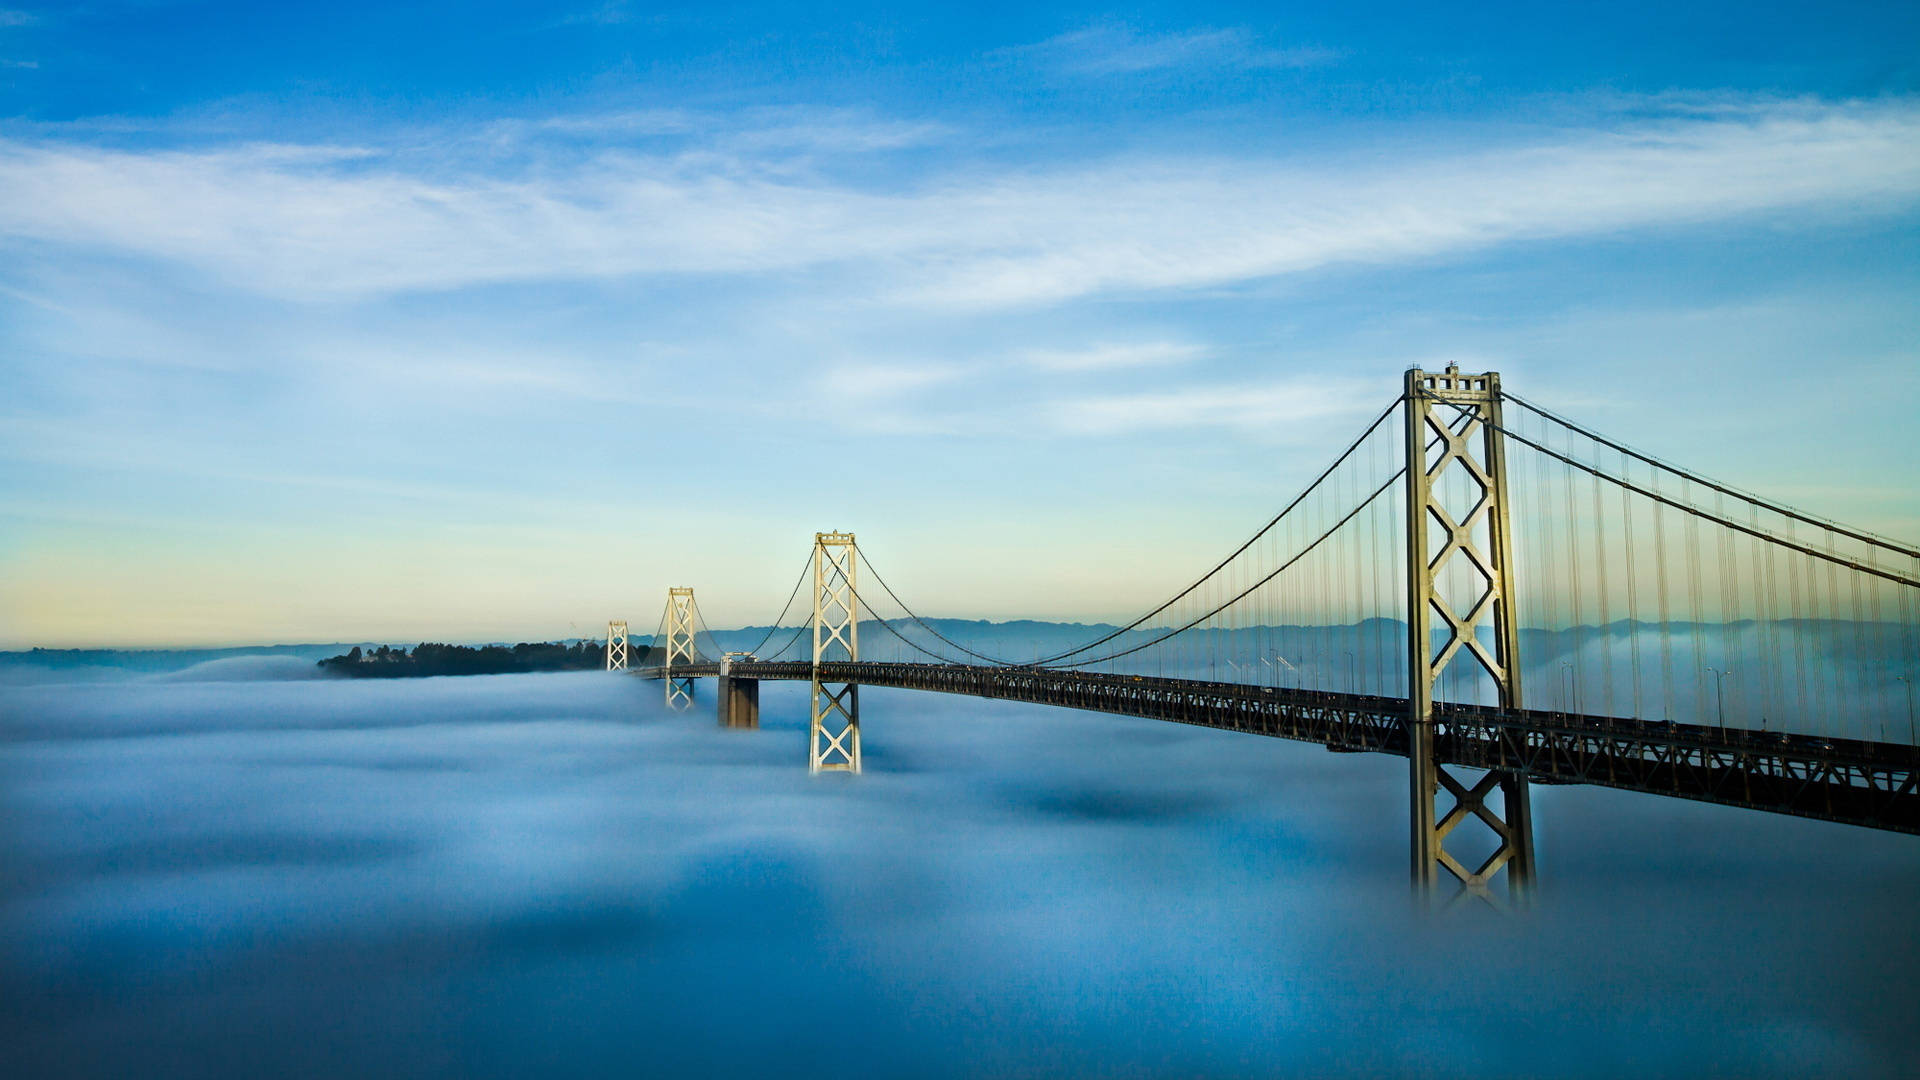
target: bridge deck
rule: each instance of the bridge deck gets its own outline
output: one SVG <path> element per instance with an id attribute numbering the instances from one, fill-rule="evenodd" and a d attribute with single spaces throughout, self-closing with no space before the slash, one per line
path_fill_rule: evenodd
<path id="1" fill-rule="evenodd" d="M 1518 772 L 1541 783 L 1583 783 L 1920 834 L 1920 756 L 1909 746 L 1587 715 L 1441 704 L 1436 707 L 1436 750 L 1445 764 Z M 1406 754 L 1405 699 L 1191 680 L 1030 668 L 876 662 L 820 664 L 823 679 L 1069 707 L 1319 743 L 1334 751 Z M 737 662 L 729 675 L 744 679 L 808 681 L 814 668 L 807 662 Z M 674 666 L 677 677 L 715 677 L 718 663 Z M 637 669 L 642 677 L 661 678 L 663 668 Z"/>

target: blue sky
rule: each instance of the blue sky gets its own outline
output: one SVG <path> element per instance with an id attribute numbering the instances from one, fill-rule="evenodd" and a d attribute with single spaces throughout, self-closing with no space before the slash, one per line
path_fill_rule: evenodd
<path id="1" fill-rule="evenodd" d="M 852 528 L 901 592 L 931 614 L 1091 618 L 1123 616 L 1180 584 L 1260 522 L 1390 398 L 1408 364 L 1500 369 L 1511 388 L 1710 475 L 1896 536 L 1920 536 L 1912 415 L 1920 401 L 1920 12 L 1911 5 L 1220 5 L 797 10 L 793 6 L 210 4 L 150 2 L 0 10 L 0 576 L 0 646 L 563 636 L 618 615 L 651 627 L 667 584 L 694 584 L 715 624 L 766 619 L 817 529 Z"/>

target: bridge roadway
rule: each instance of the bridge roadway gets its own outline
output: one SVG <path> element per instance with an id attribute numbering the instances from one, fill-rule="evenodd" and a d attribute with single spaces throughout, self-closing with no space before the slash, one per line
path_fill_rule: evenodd
<path id="1" fill-rule="evenodd" d="M 1442 703 L 1435 708 L 1436 748 L 1443 764 L 1520 772 L 1538 783 L 1582 783 L 1821 819 L 1885 830 L 1920 834 L 1920 752 L 1903 745 L 1534 710 L 1506 710 Z M 818 666 L 823 681 L 920 690 L 1076 708 L 1318 743 L 1333 751 L 1406 755 L 1406 699 L 1193 680 L 1036 668 L 881 662 L 837 662 Z M 732 662 L 729 677 L 744 680 L 809 681 L 815 671 L 809 662 Z M 719 663 L 674 664 L 674 677 L 718 677 Z M 663 667 L 634 669 L 642 678 L 662 678 Z"/>

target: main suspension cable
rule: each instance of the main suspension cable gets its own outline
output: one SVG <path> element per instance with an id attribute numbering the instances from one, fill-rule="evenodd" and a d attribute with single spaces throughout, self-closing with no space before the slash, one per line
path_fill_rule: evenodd
<path id="1" fill-rule="evenodd" d="M 800 574 L 790 595 L 780 612 L 769 626 L 767 634 L 749 651 L 757 656 L 761 650 L 780 628 L 780 623 L 787 615 L 806 580 L 813 560 L 813 555 L 811 552 L 803 563 Z"/>
<path id="2" fill-rule="evenodd" d="M 1012 662 L 977 652 L 949 638 L 936 629 L 925 619 L 919 616 L 896 595 L 864 553 L 856 549 L 857 556 L 891 599 L 907 614 L 909 618 L 938 639 L 968 655 L 998 666 L 1016 666 Z"/>
<path id="3" fill-rule="evenodd" d="M 1136 646 L 1083 662 L 1093 664 L 1105 662 L 1137 652 L 1174 637 L 1213 617 L 1252 593 L 1297 563 L 1365 509 L 1397 482 L 1406 472 L 1404 465 L 1350 511 L 1284 563 L 1226 601 L 1176 629 Z M 1035 662 L 1031 667 L 1050 666 Z"/>
<path id="4" fill-rule="evenodd" d="M 1624 455 L 1684 478 L 1711 491 L 1746 501 L 1776 514 L 1912 558 L 1920 558 L 1920 551 L 1900 541 L 1850 527 L 1838 522 L 1813 515 L 1732 486 L 1715 481 L 1618 442 L 1503 389 L 1501 397 Z"/>
<path id="5" fill-rule="evenodd" d="M 1064 666 L 1058 662 L 1080 655 L 1133 630 L 1212 580 L 1305 500 L 1354 453 L 1405 400 L 1404 395 L 1399 397 L 1368 425 L 1361 435 L 1292 502 L 1236 550 L 1180 593 L 1135 620 L 1077 648 L 1039 657 L 1020 664 L 976 651 L 949 638 L 916 613 L 897 596 L 862 551 L 859 556 L 890 598 L 916 623 L 937 639 L 971 657 L 999 666 Z M 1110 661 L 1166 640 L 1226 609 L 1290 566 L 1291 561 L 1193 622 L 1138 646 L 1080 663 L 1095 664 Z M 1348 515 L 1296 556 L 1295 562 L 1337 530 L 1406 472 L 1403 467 Z M 952 658 L 933 653 L 914 644 L 919 651 L 949 662 L 956 662 Z"/>
<path id="6" fill-rule="evenodd" d="M 761 657 L 756 649 L 755 656 L 756 662 L 771 662 L 782 655 L 798 641 L 810 628 L 810 624 L 803 624 L 796 628 L 794 632 L 780 648 L 772 653 Z"/>
<path id="7" fill-rule="evenodd" d="M 1056 661 L 1086 652 L 1135 629 L 1189 595 L 1216 575 L 1264 536 L 1314 492 L 1322 482 L 1344 463 L 1405 400 L 1403 393 L 1389 404 L 1345 450 L 1294 499 L 1251 537 L 1198 579 L 1166 601 L 1127 624 L 1087 644 L 1071 650 L 1038 658 L 1033 662 L 1034 666 L 1051 665 Z"/>
<path id="8" fill-rule="evenodd" d="M 1716 515 L 1687 501 L 1679 500 L 1641 486 L 1628 479 L 1617 477 L 1567 456 L 1502 426 L 1482 419 L 1486 426 L 1576 469 L 1629 489 L 1642 496 L 1694 516 L 1818 559 L 1910 587 L 1920 588 L 1920 579 L 1849 558 L 1811 545 Z M 1466 415 L 1476 415 L 1454 402 L 1437 399 Z"/>
<path id="9" fill-rule="evenodd" d="M 863 611 L 869 619 L 877 622 L 891 634 L 916 651 L 947 664 L 967 666 L 962 662 L 932 651 L 911 640 L 894 627 L 890 621 L 877 614 L 860 595 L 851 581 L 845 583 L 848 591 L 852 594 L 859 611 Z M 996 664 L 996 666 L 1008 667 L 1025 665 Z"/>
<path id="10" fill-rule="evenodd" d="M 697 625 L 694 637 L 694 646 L 697 654 L 699 650 L 698 635 L 704 631 L 715 655 L 710 658 L 716 662 L 724 655 L 725 651 L 720 645 L 716 636 L 707 625 L 696 603 L 692 609 L 694 620 Z"/>

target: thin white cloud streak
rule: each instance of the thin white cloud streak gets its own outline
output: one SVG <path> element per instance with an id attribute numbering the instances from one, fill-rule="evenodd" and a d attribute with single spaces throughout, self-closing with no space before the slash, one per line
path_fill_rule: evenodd
<path id="1" fill-rule="evenodd" d="M 873 406 L 851 420 L 858 429 L 876 434 L 945 435 L 1000 438 L 1107 437 L 1184 430 L 1231 429 L 1285 439 L 1328 421 L 1351 420 L 1379 408 L 1381 383 L 1374 379 L 1321 377 L 1281 380 L 1270 379 L 1164 387 L 1120 394 L 1064 394 L 1045 390 L 1045 382 L 1034 382 L 990 402 L 956 397 L 952 385 L 974 372 L 959 366 L 862 364 L 836 368 L 820 380 L 815 408 L 828 411 L 836 401 L 856 400 Z"/>
<path id="2" fill-rule="evenodd" d="M 1378 404 L 1379 385 L 1365 380 L 1314 378 L 1255 384 L 1201 386 L 1158 392 L 1091 397 L 1061 402 L 1052 409 L 1053 423 L 1062 431 L 1076 434 L 1103 435 L 1186 428 L 1267 428 L 1320 421 L 1332 417 L 1355 415 Z"/>
<path id="3" fill-rule="evenodd" d="M 1263 45 L 1244 28 L 1206 28 L 1163 34 L 1145 34 L 1126 24 L 1100 24 L 1073 31 L 1037 43 L 998 51 L 996 55 L 1029 60 L 1076 75 L 1095 76 L 1131 75 L 1150 71 L 1203 66 L 1214 69 L 1289 69 L 1315 67 L 1335 62 L 1344 54 L 1339 51 L 1320 47 L 1271 48 Z"/>
<path id="4" fill-rule="evenodd" d="M 1386 156 L 1374 167 L 1323 170 L 1234 162 L 1142 169 L 1124 175 L 1040 181 L 1020 192 L 1037 211 L 1030 228 L 1054 219 L 1053 243 L 1003 253 L 977 252 L 923 290 L 926 299 L 983 306 L 1056 300 L 1106 291 L 1208 287 L 1348 263 L 1387 264 L 1429 259 L 1512 242 L 1704 223 L 1761 213 L 1812 208 L 1880 210 L 1920 196 L 1920 106 L 1898 103 L 1821 108 L 1791 107 L 1721 120 L 1667 122 L 1451 157 Z"/>
<path id="5" fill-rule="evenodd" d="M 1076 350 L 1046 349 L 1029 350 L 1022 355 L 1026 362 L 1036 368 L 1058 372 L 1106 371 L 1187 363 L 1201 357 L 1206 351 L 1203 347 L 1188 343 L 1162 341 L 1152 342 L 1102 344 Z"/>
<path id="6" fill-rule="evenodd" d="M 709 150 L 734 155 L 804 150 L 849 153 L 873 153 L 931 144 L 952 133 L 947 126 L 929 121 L 888 120 L 857 109 L 792 106 L 751 108 L 731 115 L 680 108 L 656 108 L 496 121 L 484 127 L 485 142 L 508 147 L 545 136 L 609 143 L 631 140 L 699 137 Z"/>
<path id="7" fill-rule="evenodd" d="M 830 397 L 849 397 L 863 399 L 891 398 L 909 392 L 951 382 L 963 376 L 967 369 L 956 365 L 934 362 L 922 362 L 909 364 L 865 363 L 841 365 L 827 372 L 820 381 L 822 390 Z"/>
<path id="8" fill-rule="evenodd" d="M 628 4 L 619 0 L 610 0 L 593 8 L 568 14 L 550 25 L 559 26 L 607 26 L 624 24 L 635 21 L 636 17 Z"/>
<path id="9" fill-rule="evenodd" d="M 864 154 L 932 145 L 953 134 L 948 127 L 937 123 L 881 120 L 853 110 L 804 109 L 754 109 L 748 116 L 753 124 L 715 139 L 718 146 L 731 154 L 776 151 L 807 151 Z"/>
<path id="10" fill-rule="evenodd" d="M 836 267 L 871 277 L 862 294 L 895 304 L 955 308 L 1048 304 L 1101 293 L 1213 287 L 1340 264 L 1393 264 L 1451 256 L 1512 242 L 1674 227 L 1766 214 L 1895 211 L 1920 196 L 1920 99 L 1839 104 L 1778 103 L 1712 115 L 1646 121 L 1458 154 L 1411 146 L 1334 164 L 1271 157 L 1139 158 L 937 178 L 906 190 L 858 189 L 785 168 L 779 151 L 652 155 L 609 149 L 572 164 L 493 175 L 487 160 L 422 172 L 365 147 L 248 146 L 209 151 L 103 149 L 54 139 L 0 141 L 0 244 L 75 246 L 183 263 L 241 287 L 299 299 L 327 299 L 515 281 L 656 275 L 759 275 Z"/>

